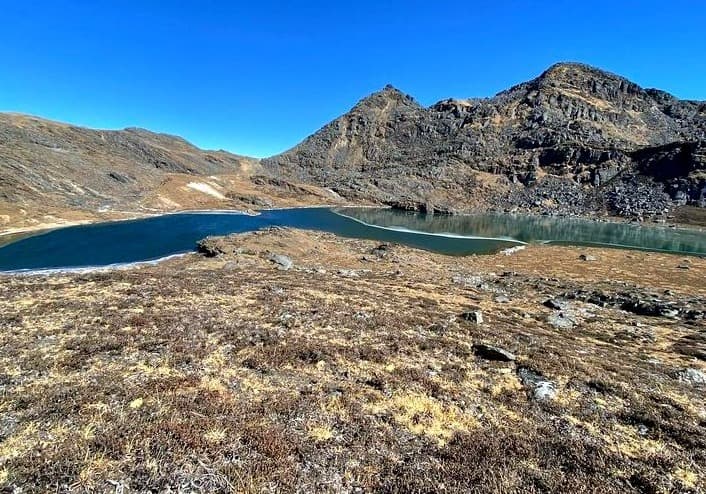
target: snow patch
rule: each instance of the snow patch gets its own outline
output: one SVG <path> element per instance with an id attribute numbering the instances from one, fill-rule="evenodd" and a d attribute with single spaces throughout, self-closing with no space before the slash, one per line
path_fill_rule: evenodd
<path id="1" fill-rule="evenodd" d="M 525 245 L 519 245 L 521 246 L 516 246 L 506 249 L 502 250 L 500 253 L 505 255 L 508 256 L 512 255 L 520 251 L 525 249 Z"/>
<path id="2" fill-rule="evenodd" d="M 191 182 L 187 184 L 187 187 L 192 189 L 222 200 L 227 199 L 223 194 L 216 190 L 213 186 L 206 183 L 200 182 Z"/>

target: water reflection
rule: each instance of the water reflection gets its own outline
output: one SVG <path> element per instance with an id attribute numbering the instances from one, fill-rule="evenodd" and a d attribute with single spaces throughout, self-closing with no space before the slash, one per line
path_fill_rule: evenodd
<path id="1" fill-rule="evenodd" d="M 470 216 L 431 216 L 412 214 L 384 209 L 345 209 L 336 214 L 327 208 L 266 210 L 257 216 L 221 213 L 196 213 L 167 215 L 130 221 L 122 221 L 70 227 L 31 235 L 0 246 L 0 271 L 95 266 L 146 261 L 194 250 L 197 241 L 209 235 L 219 235 L 257 230 L 271 226 L 279 226 L 324 231 L 347 237 L 397 243 L 450 255 L 486 254 L 517 245 L 517 242 L 550 241 L 570 244 L 615 245 L 645 249 L 687 253 L 706 254 L 706 234 L 702 232 L 558 218 L 489 214 Z"/>
<path id="2" fill-rule="evenodd" d="M 354 208 L 337 209 L 337 212 L 367 224 L 396 229 L 421 231 L 433 233 L 472 236 L 488 238 L 508 238 L 526 242 L 545 242 L 580 245 L 605 245 L 661 251 L 679 252 L 706 255 L 706 233 L 699 231 L 637 224 L 599 222 L 583 219 L 501 214 L 483 214 L 464 216 L 436 216 L 386 209 Z"/>

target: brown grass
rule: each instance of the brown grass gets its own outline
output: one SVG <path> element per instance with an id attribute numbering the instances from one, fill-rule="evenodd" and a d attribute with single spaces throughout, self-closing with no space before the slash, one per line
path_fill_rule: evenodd
<path id="1" fill-rule="evenodd" d="M 515 255 L 450 258 L 399 247 L 383 260 L 370 261 L 371 242 L 338 239 L 326 234 L 277 230 L 228 238 L 245 253 L 210 259 L 194 256 L 136 270 L 48 277 L 3 277 L 0 282 L 0 484 L 9 492 L 20 486 L 24 492 L 97 492 L 178 490 L 204 492 L 695 492 L 706 489 L 706 406 L 702 390 L 674 379 L 678 368 L 706 368 L 706 364 L 681 350 L 701 343 L 692 336 L 706 334 L 703 321 L 687 322 L 637 316 L 614 308 L 574 302 L 583 315 L 574 330 L 558 330 L 549 325 L 544 300 L 574 287 L 652 292 L 671 289 L 674 299 L 704 297 L 705 259 L 692 259 L 691 270 L 678 270 L 679 256 L 557 247 L 531 247 Z M 529 399 L 515 372 L 520 364 L 542 373 L 559 384 L 558 399 L 540 403 Z M 517 354 L 518 364 L 486 362 L 473 354 L 471 345 L 479 340 L 501 346 Z M 295 269 L 280 272 L 265 259 L 268 251 L 291 255 Z M 471 306 L 483 310 L 485 323 L 477 326 L 456 317 Z M 483 288 L 451 281 L 454 276 L 482 276 Z M 582 251 L 600 257 L 590 264 L 577 259 Z M 358 270 L 358 277 L 339 276 L 338 269 Z M 503 292 L 511 302 L 494 301 Z"/>

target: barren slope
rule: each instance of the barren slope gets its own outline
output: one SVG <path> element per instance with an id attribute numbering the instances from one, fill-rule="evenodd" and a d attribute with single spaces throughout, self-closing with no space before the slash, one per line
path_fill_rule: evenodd
<path id="1" fill-rule="evenodd" d="M 256 176 L 261 171 L 257 160 L 220 151 L 204 151 L 175 136 L 154 133 L 141 129 L 114 131 L 93 130 L 21 115 L 0 114 L 0 225 L 2 229 L 52 226 L 57 223 L 131 216 L 158 211 L 206 208 L 221 209 L 336 202 L 335 195 L 315 187 L 298 187 L 285 181 L 278 181 Z"/>

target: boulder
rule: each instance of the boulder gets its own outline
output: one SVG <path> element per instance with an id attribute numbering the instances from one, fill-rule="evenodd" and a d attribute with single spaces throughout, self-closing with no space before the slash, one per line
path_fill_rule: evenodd
<path id="1" fill-rule="evenodd" d="M 462 313 L 460 317 L 464 320 L 478 324 L 483 324 L 483 318 L 482 311 L 478 310 L 472 310 L 474 311 L 469 311 Z"/>
<path id="2" fill-rule="evenodd" d="M 554 327 L 561 330 L 571 329 L 575 326 L 576 322 L 573 318 L 570 317 L 568 313 L 562 311 L 560 312 L 555 312 L 549 315 L 547 319 L 548 323 Z"/>
<path id="3" fill-rule="evenodd" d="M 384 243 L 372 249 L 369 253 L 381 259 L 385 258 L 391 253 L 392 249 L 392 244 Z"/>
<path id="4" fill-rule="evenodd" d="M 472 348 L 475 354 L 480 357 L 487 360 L 510 362 L 516 360 L 516 356 L 512 353 L 500 347 L 479 343 L 475 343 Z"/>
<path id="5" fill-rule="evenodd" d="M 537 401 L 554 400 L 557 395 L 557 384 L 546 378 L 539 373 L 526 367 L 519 367 L 517 373 L 519 378 L 531 398 Z"/>
<path id="6" fill-rule="evenodd" d="M 207 237 L 201 240 L 197 244 L 197 251 L 202 254 L 206 257 L 216 257 L 226 253 L 218 239 L 214 237 Z"/>
<path id="7" fill-rule="evenodd" d="M 682 382 L 694 385 L 706 385 L 706 373 L 700 370 L 693 368 L 687 368 L 682 370 L 677 373 L 677 379 Z"/>
<path id="8" fill-rule="evenodd" d="M 287 256 L 279 254 L 271 254 L 268 256 L 268 260 L 277 265 L 279 270 L 290 270 L 293 266 L 293 261 Z"/>
<path id="9" fill-rule="evenodd" d="M 565 302 L 554 299 L 548 299 L 542 304 L 546 307 L 556 310 L 560 310 L 566 307 L 567 303 Z"/>

